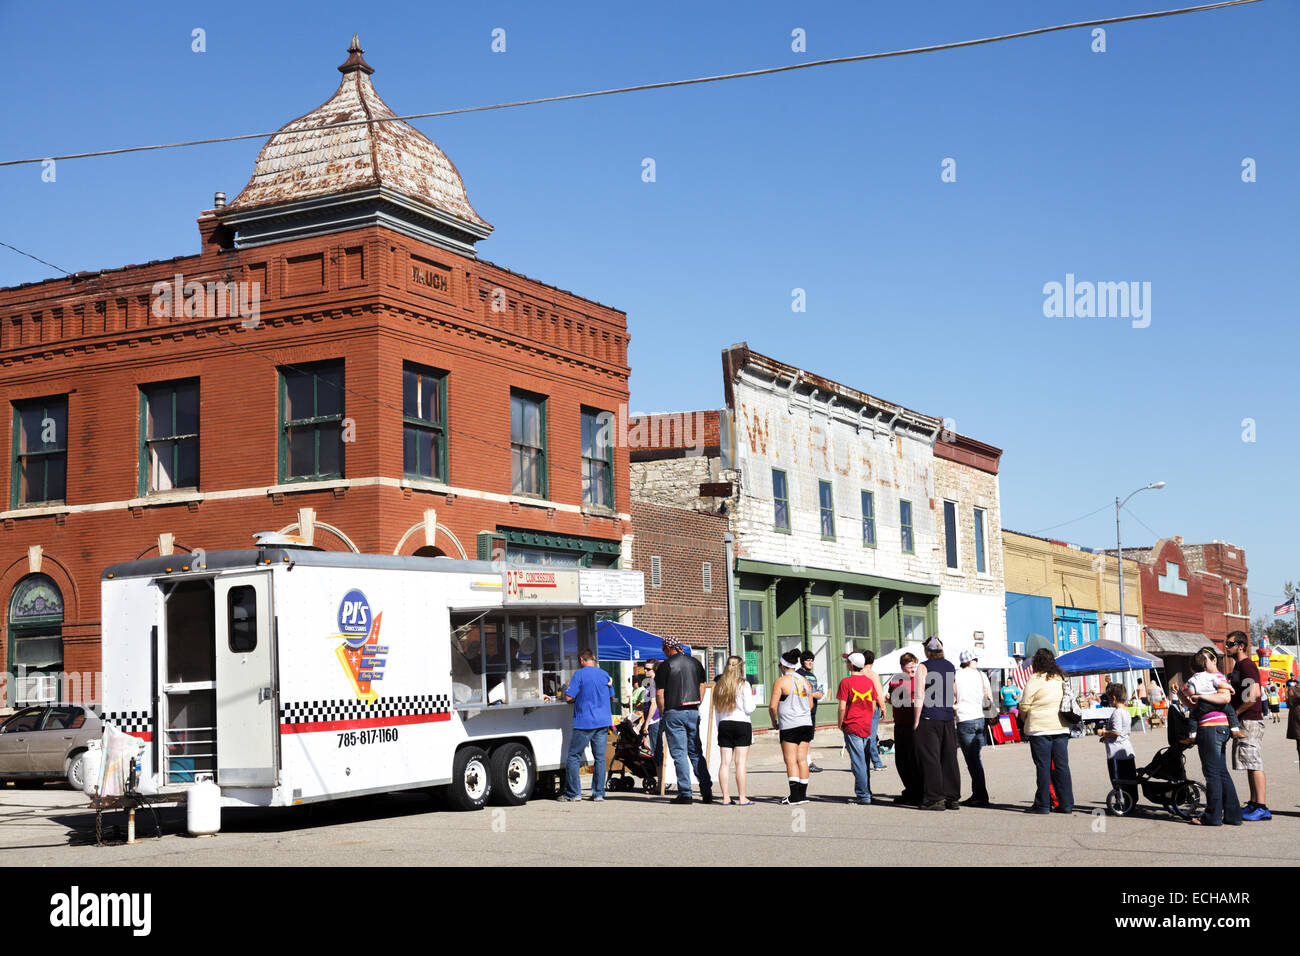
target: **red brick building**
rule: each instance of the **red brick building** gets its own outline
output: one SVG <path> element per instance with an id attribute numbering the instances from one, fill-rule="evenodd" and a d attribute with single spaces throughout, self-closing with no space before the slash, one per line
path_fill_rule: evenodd
<path id="1" fill-rule="evenodd" d="M 475 244 L 492 231 L 472 208 L 457 169 L 431 141 L 393 115 L 371 86 L 371 70 L 354 39 L 338 90 L 324 105 L 284 127 L 261 149 L 249 185 L 227 206 L 222 195 L 199 219 L 200 253 L 0 289 L 0 380 L 11 451 L 3 465 L 10 500 L 0 511 L 0 651 L 10 676 L 3 703 L 60 693 L 95 700 L 95 690 L 54 686 L 58 672 L 95 672 L 100 666 L 99 575 L 108 564 L 151 555 L 250 546 L 258 530 L 295 532 L 326 549 L 475 558 L 503 552 L 509 562 L 616 565 L 630 530 L 627 451 L 598 438 L 600 415 L 627 407 L 626 314 L 475 258 Z"/>
<path id="2" fill-rule="evenodd" d="M 1125 557 L 1136 558 L 1140 563 L 1145 649 L 1165 659 L 1166 677 L 1186 676 L 1188 660 L 1201 645 L 1212 644 L 1222 651 L 1226 634 L 1234 630 L 1249 632 L 1249 606 L 1244 549 L 1222 541 L 1199 545 L 1186 545 L 1180 535 L 1159 540 L 1151 549 L 1124 549 Z"/>
<path id="3" fill-rule="evenodd" d="M 645 606 L 632 613 L 635 626 L 662 636 L 671 635 L 696 650 L 707 649 L 701 657 L 711 680 L 715 678 L 729 650 L 729 628 L 725 541 L 727 516 L 633 499 L 631 508 L 634 531 L 632 567 L 642 571 L 646 579 Z"/>

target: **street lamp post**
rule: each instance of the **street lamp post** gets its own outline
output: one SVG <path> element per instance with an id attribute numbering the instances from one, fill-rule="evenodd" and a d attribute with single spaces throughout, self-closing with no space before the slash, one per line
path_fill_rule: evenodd
<path id="1" fill-rule="evenodd" d="M 1124 643 L 1125 624 L 1123 563 L 1120 524 L 1120 511 L 1124 504 L 1135 495 L 1145 490 L 1156 489 L 1161 489 L 1166 486 L 1164 480 L 1143 486 L 1130 494 L 1122 502 L 1117 495 L 1116 500 L 1117 558 L 1119 573 L 1118 579 L 1119 589 L 1120 627 L 1120 642 Z"/>

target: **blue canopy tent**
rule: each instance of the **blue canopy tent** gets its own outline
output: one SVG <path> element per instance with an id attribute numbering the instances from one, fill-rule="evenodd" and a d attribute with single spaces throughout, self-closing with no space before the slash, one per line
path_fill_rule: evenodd
<path id="1" fill-rule="evenodd" d="M 650 632 L 611 620 L 601 620 L 596 625 L 597 641 L 597 658 L 603 661 L 642 661 L 650 659 L 662 659 L 664 655 L 661 637 Z M 689 647 L 683 645 L 683 652 L 690 654 Z"/>
<path id="2" fill-rule="evenodd" d="M 1162 666 L 1163 662 L 1160 658 L 1116 642 L 1102 639 L 1090 642 L 1076 649 L 1062 654 L 1055 661 L 1062 671 L 1073 676 L 1107 674 L 1135 670 L 1147 670 Z"/>
<path id="3" fill-rule="evenodd" d="M 596 630 L 597 640 L 596 652 L 598 661 L 641 661 L 653 659 L 661 660 L 664 656 L 661 637 L 652 633 L 629 625 L 606 619 L 597 622 Z M 563 634 L 565 653 L 577 653 L 577 629 L 568 629 Z M 690 655 L 690 648 L 683 644 L 683 652 Z"/>

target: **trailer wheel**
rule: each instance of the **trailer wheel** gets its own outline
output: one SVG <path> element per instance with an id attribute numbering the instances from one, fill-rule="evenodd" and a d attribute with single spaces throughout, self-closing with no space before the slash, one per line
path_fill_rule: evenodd
<path id="1" fill-rule="evenodd" d="M 481 748 L 470 746 L 457 751 L 453 765 L 452 781 L 446 791 L 447 802 L 452 809 L 465 811 L 481 809 L 487 802 L 493 791 L 488 756 Z"/>
<path id="2" fill-rule="evenodd" d="M 506 743 L 495 749 L 491 758 L 493 802 L 503 805 L 520 806 L 527 802 L 532 793 L 536 776 L 533 756 L 527 747 L 517 743 Z"/>

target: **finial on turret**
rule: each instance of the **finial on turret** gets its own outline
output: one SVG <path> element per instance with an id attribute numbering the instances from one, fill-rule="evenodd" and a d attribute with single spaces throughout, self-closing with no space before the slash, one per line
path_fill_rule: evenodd
<path id="1" fill-rule="evenodd" d="M 362 55 L 364 51 L 360 44 L 358 34 L 354 34 L 348 50 L 349 57 L 345 63 L 339 66 L 338 70 L 345 75 L 353 72 L 360 71 L 369 75 L 375 72 L 364 59 Z"/>

